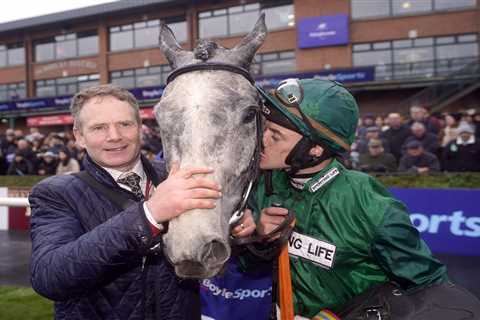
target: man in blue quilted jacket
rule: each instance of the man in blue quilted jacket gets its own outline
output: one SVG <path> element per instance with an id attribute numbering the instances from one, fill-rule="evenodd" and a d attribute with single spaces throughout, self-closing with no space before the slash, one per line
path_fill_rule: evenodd
<path id="1" fill-rule="evenodd" d="M 32 211 L 31 224 L 32 249 L 31 272 L 32 287 L 40 294 L 55 301 L 55 319 L 199 319 L 198 287 L 194 282 L 178 279 L 162 253 L 161 234 L 168 229 L 168 221 L 192 208 L 212 208 L 220 195 L 219 186 L 210 180 L 201 178 L 189 179 L 192 175 L 210 173 L 210 168 L 178 168 L 174 163 L 167 177 L 164 170 L 156 169 L 141 155 L 141 123 L 138 105 L 134 97 L 127 90 L 111 85 L 100 85 L 83 90 L 74 96 L 70 109 L 74 120 L 74 134 L 78 144 L 86 149 L 87 153 L 84 162 L 85 172 L 97 185 L 78 175 L 65 175 L 48 178 L 33 188 L 29 198 Z M 112 195 L 111 191 L 125 201 L 119 204 Z M 101 192 L 98 184 L 111 192 Z"/>

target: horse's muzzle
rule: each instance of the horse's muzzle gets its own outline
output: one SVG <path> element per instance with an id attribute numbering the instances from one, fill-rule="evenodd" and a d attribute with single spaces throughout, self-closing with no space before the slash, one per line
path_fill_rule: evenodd
<path id="1" fill-rule="evenodd" d="M 199 250 L 196 259 L 188 259 L 179 261 L 174 264 L 176 273 L 179 277 L 186 278 L 209 278 L 215 276 L 222 268 L 224 264 L 228 259 L 230 255 L 230 245 L 223 240 L 219 239 L 215 239 L 204 244 Z"/>

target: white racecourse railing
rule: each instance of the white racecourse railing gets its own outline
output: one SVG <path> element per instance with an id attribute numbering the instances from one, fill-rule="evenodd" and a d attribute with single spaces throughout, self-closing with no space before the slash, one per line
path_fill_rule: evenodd
<path id="1" fill-rule="evenodd" d="M 0 197 L 0 206 L 17 207 L 29 207 L 29 205 L 28 198 L 24 197 L 25 198 L 5 197 Z"/>

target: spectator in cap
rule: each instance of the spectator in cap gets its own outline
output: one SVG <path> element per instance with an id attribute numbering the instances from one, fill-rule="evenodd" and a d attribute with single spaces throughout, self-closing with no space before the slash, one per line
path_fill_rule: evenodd
<path id="1" fill-rule="evenodd" d="M 46 151 L 46 152 L 38 155 L 40 159 L 39 166 L 38 164 L 37 174 L 42 176 L 47 175 L 55 175 L 56 173 L 58 162 L 58 156 L 54 153 L 51 151 Z"/>
<path id="2" fill-rule="evenodd" d="M 404 145 L 401 149 L 405 150 L 407 144 L 412 141 L 420 141 L 424 150 L 434 154 L 437 154 L 439 146 L 439 143 L 437 135 L 427 131 L 424 124 L 421 122 L 414 122 L 410 128 L 411 134 L 405 141 Z"/>
<path id="3" fill-rule="evenodd" d="M 391 154 L 395 157 L 397 161 L 401 158 L 402 154 L 402 146 L 410 134 L 410 128 L 403 123 L 402 116 L 398 113 L 390 113 L 387 117 L 386 121 L 389 127 L 383 134 Z"/>
<path id="4" fill-rule="evenodd" d="M 443 167 L 445 171 L 462 172 L 475 172 L 480 171 L 480 141 L 475 136 L 473 127 L 466 123 L 462 123 L 457 129 L 458 133 L 458 137 L 449 143 L 446 147 L 443 154 Z"/>
<path id="5" fill-rule="evenodd" d="M 356 151 L 361 155 L 362 154 L 368 153 L 368 144 L 371 139 L 374 139 L 381 140 L 383 145 L 386 152 L 390 152 L 389 151 L 388 143 L 380 136 L 381 131 L 379 127 L 375 126 L 371 126 L 367 128 L 366 127 L 366 132 L 364 137 L 359 137 L 354 149 Z"/>
<path id="6" fill-rule="evenodd" d="M 377 139 L 371 139 L 368 143 L 368 152 L 360 155 L 359 162 L 359 170 L 366 172 L 392 172 L 396 171 L 397 167 L 397 162 L 394 156 L 390 153 L 386 153 L 383 147 L 381 140 Z"/>
<path id="7" fill-rule="evenodd" d="M 421 142 L 416 140 L 412 140 L 406 143 L 406 153 L 401 159 L 399 165 L 398 171 L 402 172 L 406 172 L 420 174 L 427 174 L 431 172 L 435 172 L 440 171 L 440 164 L 438 159 L 436 155 L 424 150 Z"/>
<path id="8" fill-rule="evenodd" d="M 368 128 L 372 126 L 375 126 L 375 116 L 371 113 L 366 113 L 361 119 L 360 124 L 357 129 L 357 135 L 360 137 L 364 137 L 367 131 L 367 127 Z"/>
<path id="9" fill-rule="evenodd" d="M 32 175 L 35 173 L 33 164 L 31 162 L 28 158 L 28 154 L 27 150 L 17 150 L 14 157 L 12 162 L 10 164 L 9 168 L 7 172 L 7 175 L 16 175 L 20 176 L 27 175 Z"/>

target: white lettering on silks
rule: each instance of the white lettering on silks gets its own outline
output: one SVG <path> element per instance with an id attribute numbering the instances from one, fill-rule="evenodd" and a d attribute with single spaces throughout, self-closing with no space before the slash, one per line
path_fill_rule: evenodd
<path id="1" fill-rule="evenodd" d="M 335 255 L 336 250 L 336 246 L 327 242 L 310 237 L 296 232 L 292 232 L 288 242 L 288 251 L 290 255 L 303 258 L 323 267 L 329 269 L 333 266 Z"/>

